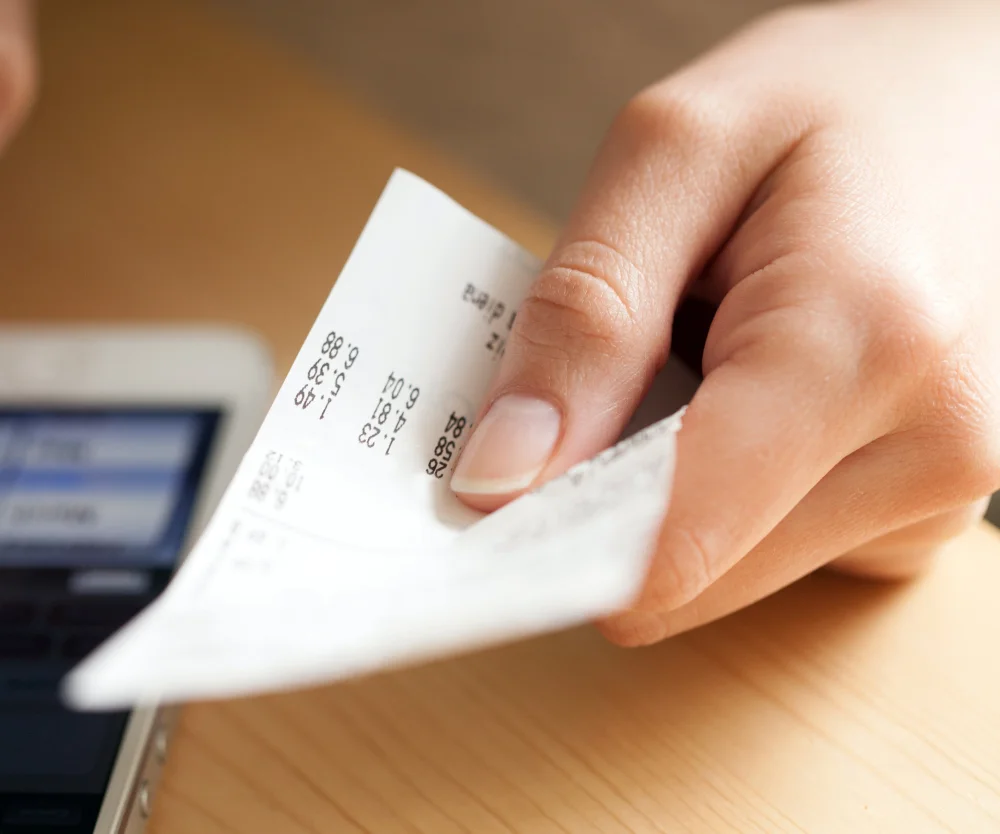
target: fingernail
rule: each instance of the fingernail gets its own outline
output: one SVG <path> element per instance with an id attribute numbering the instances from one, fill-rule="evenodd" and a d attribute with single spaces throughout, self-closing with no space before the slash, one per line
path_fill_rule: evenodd
<path id="1" fill-rule="evenodd" d="M 495 401 L 474 432 L 463 451 L 451 481 L 453 491 L 466 494 L 503 495 L 519 491 L 531 485 L 551 456 L 559 437 L 561 416 L 557 408 L 547 401 L 517 394 L 508 394 Z"/>

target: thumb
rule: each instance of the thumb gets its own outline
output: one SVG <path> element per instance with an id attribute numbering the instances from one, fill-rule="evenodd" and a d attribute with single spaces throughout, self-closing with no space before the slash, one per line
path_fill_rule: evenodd
<path id="1" fill-rule="evenodd" d="M 595 455 L 616 440 L 669 352 L 671 319 L 685 289 L 727 237 L 757 187 L 797 137 L 790 135 L 788 119 L 772 119 L 738 101 L 731 107 L 721 104 L 718 96 L 679 95 L 676 79 L 638 95 L 621 113 L 605 140 L 567 227 L 520 308 L 503 359 L 475 429 L 463 451 L 450 484 L 467 504 L 490 511 L 526 490 Z"/>

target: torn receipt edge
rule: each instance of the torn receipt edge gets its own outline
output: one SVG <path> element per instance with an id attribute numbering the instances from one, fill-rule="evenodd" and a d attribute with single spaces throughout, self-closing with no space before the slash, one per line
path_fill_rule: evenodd
<path id="1" fill-rule="evenodd" d="M 407 171 L 395 171 L 210 522 L 164 594 L 76 668 L 64 682 L 64 698 L 76 709 L 101 709 L 267 692 L 323 683 L 504 642 L 589 621 L 625 607 L 641 589 L 660 524 L 669 504 L 681 412 L 674 389 L 670 416 L 631 427 L 621 443 L 486 517 L 461 505 L 447 486 L 503 350 L 518 308 L 539 268 L 537 260 L 436 189 Z"/>

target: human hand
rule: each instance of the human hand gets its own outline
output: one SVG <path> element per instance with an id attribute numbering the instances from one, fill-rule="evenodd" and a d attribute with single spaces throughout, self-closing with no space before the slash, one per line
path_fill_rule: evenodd
<path id="1" fill-rule="evenodd" d="M 600 151 L 570 221 L 520 311 L 484 413 L 460 460 L 451 486 L 468 503 L 487 511 L 593 455 L 614 442 L 669 352 L 673 313 L 686 293 L 718 303 L 702 357 L 705 378 L 683 418 L 673 495 L 644 590 L 632 607 L 601 624 L 606 635 L 622 644 L 645 644 L 727 614 L 828 563 L 868 576 L 904 576 L 920 568 L 942 543 L 982 516 L 987 496 L 1000 485 L 1000 390 L 1000 5 L 993 0 L 947 3 L 883 0 L 785 10 L 754 25 L 677 74 L 638 95 L 622 110 Z"/>
<path id="2" fill-rule="evenodd" d="M 36 77 L 33 38 L 33 5 L 30 0 L 0 0 L 0 152 L 4 148 L 27 114 L 34 97 Z"/>

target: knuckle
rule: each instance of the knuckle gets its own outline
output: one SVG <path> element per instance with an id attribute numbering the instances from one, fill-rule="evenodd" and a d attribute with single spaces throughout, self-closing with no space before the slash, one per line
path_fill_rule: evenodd
<path id="1" fill-rule="evenodd" d="M 580 241 L 564 247 L 544 269 L 519 309 L 514 336 L 537 348 L 556 349 L 569 354 L 581 349 L 619 356 L 628 351 L 639 333 L 643 276 L 637 267 L 613 247 L 597 241 Z"/>
<path id="2" fill-rule="evenodd" d="M 785 368 L 810 385 L 820 382 L 828 388 L 848 389 L 856 384 L 857 348 L 855 312 L 842 298 L 823 287 L 811 286 L 807 276 L 817 273 L 813 257 L 797 254 L 772 264 L 735 288 L 721 305 L 705 347 L 705 366 L 707 372 L 725 363 L 764 367 Z"/>
<path id="3" fill-rule="evenodd" d="M 726 106 L 717 93 L 709 93 L 672 79 L 638 93 L 620 110 L 611 128 L 611 139 L 631 147 L 651 145 L 660 146 L 667 140 L 683 149 L 724 143 L 729 130 Z"/>
<path id="4" fill-rule="evenodd" d="M 855 249 L 846 256 L 840 254 L 832 271 L 832 288 L 823 293 L 832 321 L 852 334 L 856 349 L 851 354 L 859 384 L 876 387 L 892 395 L 918 390 L 950 352 L 960 336 L 960 323 L 940 294 L 928 288 L 934 283 L 927 281 L 920 266 Z"/>
<path id="5" fill-rule="evenodd" d="M 867 368 L 880 383 L 893 382 L 906 388 L 914 388 L 936 372 L 954 349 L 961 336 L 961 325 L 944 300 L 923 290 L 923 282 L 909 271 L 877 266 L 872 268 L 877 293 L 863 293 L 859 299 L 865 322 Z"/>
<path id="6" fill-rule="evenodd" d="M 908 263 L 888 258 L 881 262 L 861 261 L 855 273 L 861 283 L 855 318 L 863 328 L 859 377 L 866 387 L 891 404 L 890 411 L 902 426 L 916 429 L 918 438 L 927 443 L 928 481 L 938 486 L 940 504 L 972 503 L 1000 488 L 1000 391 L 994 375 L 985 370 L 992 365 L 968 334 L 968 315 L 950 296 L 935 289 L 941 282 L 928 279 L 934 268 L 930 262 Z"/>
<path id="7" fill-rule="evenodd" d="M 980 499 L 1000 489 L 1000 442 L 997 438 L 996 426 L 970 414 L 970 409 L 963 408 L 964 415 L 953 412 L 949 417 L 949 424 L 942 433 L 939 459 L 944 469 L 939 478 L 934 478 L 937 483 L 948 486 L 949 495 L 941 497 L 971 501 Z"/>
<path id="8" fill-rule="evenodd" d="M 986 369 L 989 365 L 978 354 L 957 350 L 943 362 L 936 375 L 925 388 L 922 398 L 912 404 L 913 422 L 910 427 L 914 439 L 928 450 L 925 481 L 933 486 L 936 502 L 945 505 L 978 501 L 1000 489 L 1000 394 L 997 382 Z"/>
<path id="9" fill-rule="evenodd" d="M 719 561 L 718 549 L 706 535 L 690 526 L 671 525 L 665 532 L 659 545 L 656 559 L 641 598 L 634 608 L 640 611 L 650 613 L 673 610 L 693 600 L 717 578 Z"/>
<path id="10" fill-rule="evenodd" d="M 962 338 L 962 317 L 943 294 L 936 293 L 919 268 L 880 259 L 862 252 L 830 252 L 824 247 L 819 250 L 804 249 L 781 258 L 737 287 L 731 295 L 750 294 L 752 299 L 737 305 L 741 313 L 750 310 L 737 327 L 711 334 L 706 356 L 718 364 L 740 350 L 775 351 L 776 357 L 794 357 L 796 366 L 812 378 L 858 392 L 877 391 L 888 406 L 909 403 L 927 389 L 929 381 L 937 378 Z"/>
<path id="11" fill-rule="evenodd" d="M 714 581 L 717 573 L 716 566 L 718 558 L 709 542 L 693 528 L 679 528 L 675 535 L 675 557 L 671 560 L 672 574 L 671 589 L 674 595 L 675 605 L 692 600 Z"/>
<path id="12" fill-rule="evenodd" d="M 821 380 L 829 388 L 848 390 L 857 385 L 856 370 L 859 352 L 853 338 L 856 324 L 851 320 L 850 312 L 844 309 L 832 299 L 822 299 L 798 312 L 802 314 L 787 316 L 787 324 L 783 327 L 779 347 L 785 355 L 794 357 L 797 368 L 806 379 Z"/>

